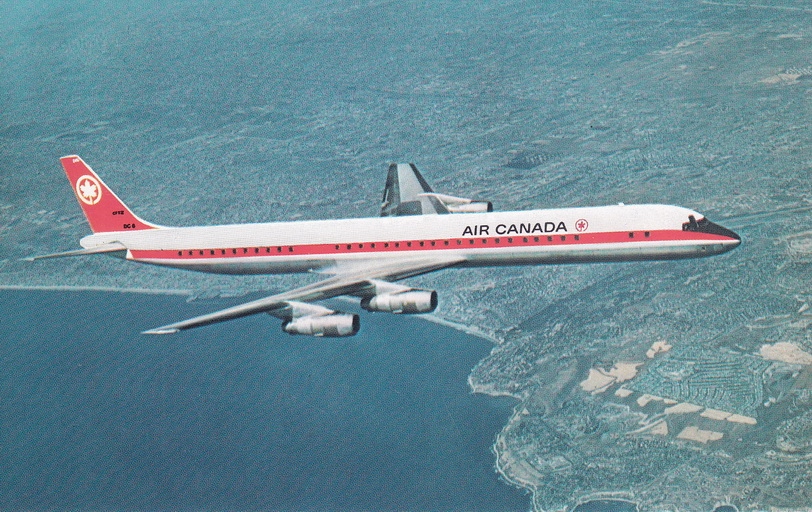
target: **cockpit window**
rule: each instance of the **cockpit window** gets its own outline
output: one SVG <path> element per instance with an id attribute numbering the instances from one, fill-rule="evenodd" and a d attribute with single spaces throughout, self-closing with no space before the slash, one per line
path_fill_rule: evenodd
<path id="1" fill-rule="evenodd" d="M 692 215 L 688 215 L 688 221 L 682 224 L 682 231 L 698 232 L 719 235 L 720 235 L 738 240 L 741 238 L 734 232 L 710 221 L 704 217 L 698 220 Z"/>
<path id="2" fill-rule="evenodd" d="M 682 223 L 682 231 L 700 231 L 702 226 L 708 222 L 706 218 L 703 218 L 697 221 L 694 215 L 689 215 L 688 222 Z"/>

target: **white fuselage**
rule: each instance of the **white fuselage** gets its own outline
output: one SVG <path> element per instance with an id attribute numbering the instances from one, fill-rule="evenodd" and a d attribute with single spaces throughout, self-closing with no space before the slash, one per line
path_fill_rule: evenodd
<path id="1" fill-rule="evenodd" d="M 619 205 L 614 206 L 465 214 L 430 215 L 169 228 L 101 233 L 82 238 L 82 246 L 88 248 L 115 241 L 126 246 L 126 259 L 147 263 L 208 272 L 236 274 L 286 273 L 328 269 L 339 264 L 399 259 L 411 260 L 442 255 L 461 260 L 456 266 L 516 265 L 687 258 L 719 254 L 737 247 L 741 240 L 720 234 L 684 229 L 689 218 L 702 219 L 702 214 L 681 207 L 662 205 Z"/>

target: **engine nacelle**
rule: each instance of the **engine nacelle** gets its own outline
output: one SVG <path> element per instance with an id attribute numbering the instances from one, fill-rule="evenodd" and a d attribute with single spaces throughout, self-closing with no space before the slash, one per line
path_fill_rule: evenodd
<path id="1" fill-rule="evenodd" d="M 467 204 L 451 205 L 446 205 L 447 209 L 452 213 L 484 213 L 493 211 L 493 204 L 489 201 L 474 201 Z"/>
<path id="2" fill-rule="evenodd" d="M 450 213 L 484 213 L 493 211 L 493 206 L 490 201 L 472 200 L 474 199 L 453 196 L 431 192 L 426 192 L 418 195 L 423 196 L 431 197 L 441 202 Z"/>
<path id="3" fill-rule="evenodd" d="M 361 307 L 367 311 L 414 314 L 417 313 L 429 313 L 435 310 L 438 303 L 438 299 L 436 291 L 421 290 L 414 290 L 398 293 L 385 293 L 361 299 Z"/>
<path id="4" fill-rule="evenodd" d="M 360 317 L 355 314 L 336 313 L 327 315 L 317 315 L 303 316 L 289 320 L 284 321 L 282 325 L 283 331 L 293 335 L 295 334 L 306 335 L 321 337 L 343 337 L 356 335 L 360 328 Z"/>

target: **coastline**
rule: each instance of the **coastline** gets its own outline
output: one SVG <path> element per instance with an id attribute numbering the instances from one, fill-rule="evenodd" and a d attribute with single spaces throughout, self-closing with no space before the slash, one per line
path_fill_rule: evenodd
<path id="1" fill-rule="evenodd" d="M 503 433 L 521 414 L 519 408 L 523 404 L 520 396 L 507 392 L 497 391 L 475 383 L 473 379 L 473 372 L 468 374 L 467 383 L 472 393 L 485 395 L 494 398 L 510 398 L 518 401 L 513 408 L 512 413 L 503 427 L 496 435 L 490 450 L 494 457 L 494 463 L 497 474 L 507 484 L 530 493 L 531 497 L 530 503 L 533 510 L 537 512 L 543 512 L 536 506 L 536 495 L 537 491 L 535 487 L 526 482 L 511 477 L 501 465 L 500 444 L 503 440 Z M 425 320 L 455 329 L 470 335 L 489 341 L 496 347 L 504 341 L 473 326 L 444 319 L 434 314 L 422 316 Z"/>
<path id="2" fill-rule="evenodd" d="M 445 319 L 434 314 L 428 314 L 420 316 L 421 318 L 434 323 L 445 326 L 488 341 L 495 345 L 500 345 L 503 341 L 492 334 L 486 332 L 475 326 L 461 323 Z"/>
<path id="3" fill-rule="evenodd" d="M 491 447 L 491 451 L 495 458 L 495 466 L 499 477 L 508 484 L 512 486 L 529 492 L 531 496 L 530 504 L 534 512 L 545 512 L 537 508 L 536 503 L 536 496 L 537 492 L 536 488 L 528 484 L 524 484 L 510 477 L 505 470 L 501 467 L 499 450 L 498 446 L 501 438 L 501 433 L 500 431 Z M 519 403 L 514 409 L 513 413 L 508 421 L 508 425 L 518 413 L 516 409 L 522 403 Z"/>
<path id="4" fill-rule="evenodd" d="M 608 501 L 625 503 L 636 508 L 634 510 L 640 511 L 640 506 L 636 502 L 632 501 L 632 497 L 629 492 L 619 491 L 614 492 L 610 491 L 587 494 L 587 495 L 580 497 L 573 508 L 573 512 L 575 512 L 580 506 L 589 504 L 593 502 L 604 502 Z"/>

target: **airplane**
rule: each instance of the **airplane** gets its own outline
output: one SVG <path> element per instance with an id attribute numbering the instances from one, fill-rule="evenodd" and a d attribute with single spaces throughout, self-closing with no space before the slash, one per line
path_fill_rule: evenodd
<path id="1" fill-rule="evenodd" d="M 494 212 L 491 202 L 435 193 L 414 164 L 390 164 L 379 217 L 166 228 L 146 221 L 134 214 L 78 155 L 69 155 L 59 159 L 93 233 L 80 240 L 81 249 L 31 258 L 36 259 L 105 254 L 137 262 L 212 273 L 240 274 L 317 273 L 325 277 L 317 282 L 200 316 L 144 331 L 143 334 L 167 334 L 265 312 L 281 319 L 284 333 L 322 337 L 354 336 L 360 329 L 360 317 L 311 303 L 339 296 L 357 296 L 364 311 L 403 314 L 431 313 L 438 305 L 437 291 L 409 287 L 397 281 L 443 269 L 473 267 L 658 260 L 704 257 L 725 253 L 740 245 L 741 237 L 692 210 L 676 206 L 652 204 Z"/>

